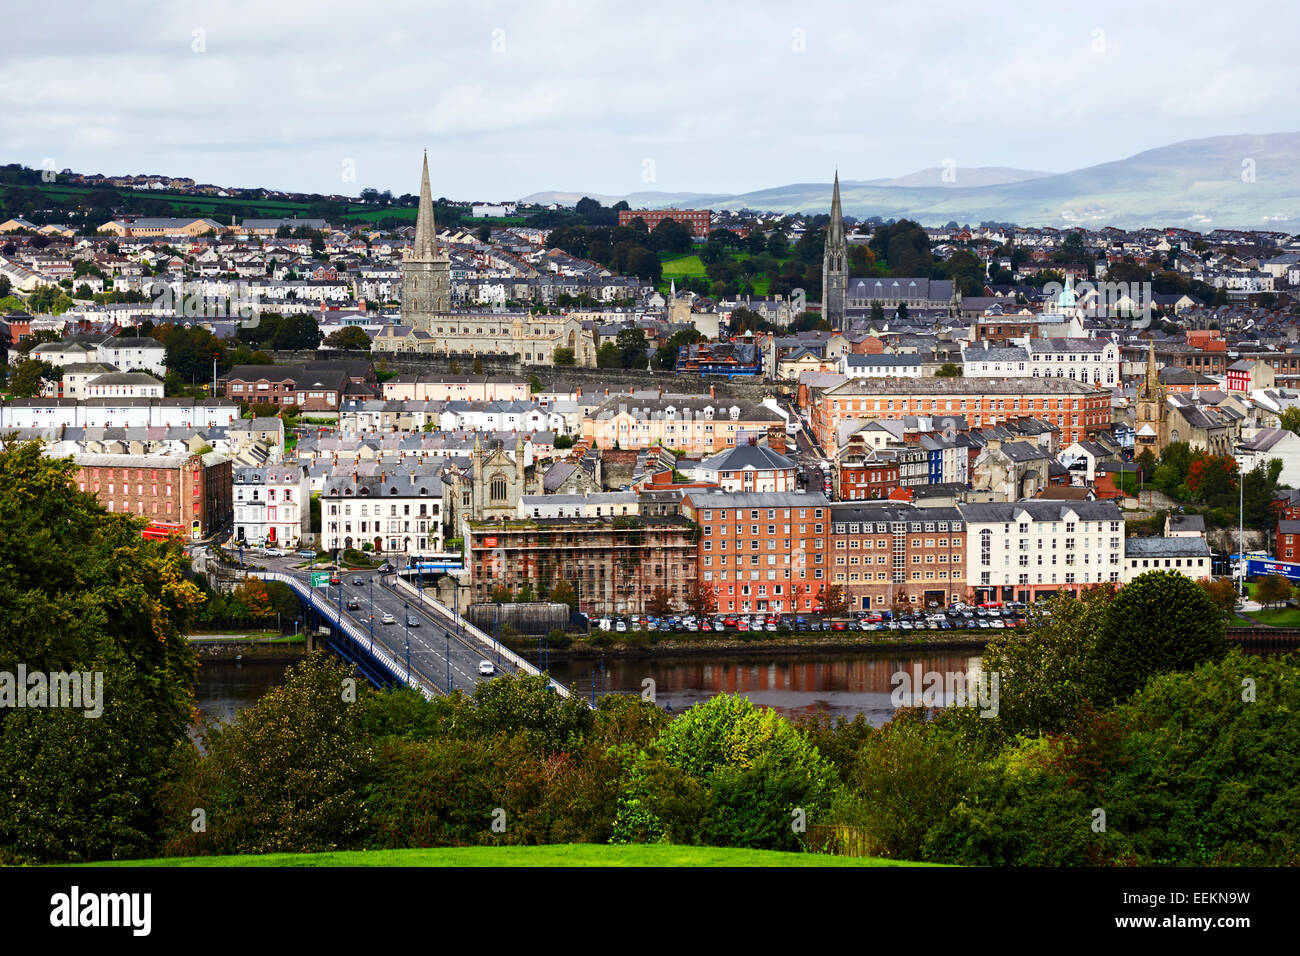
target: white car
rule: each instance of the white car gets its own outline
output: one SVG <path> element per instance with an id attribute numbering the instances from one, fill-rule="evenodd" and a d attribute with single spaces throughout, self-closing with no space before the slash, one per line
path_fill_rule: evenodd
<path id="1" fill-rule="evenodd" d="M 478 668 L 478 673 L 482 676 L 493 676 L 495 673 L 495 668 L 493 663 L 489 660 L 484 659 L 479 661 Z"/>
<path id="2" fill-rule="evenodd" d="M 388 625 L 397 623 L 394 617 L 394 615 L 385 613 L 382 618 L 382 624 Z"/>

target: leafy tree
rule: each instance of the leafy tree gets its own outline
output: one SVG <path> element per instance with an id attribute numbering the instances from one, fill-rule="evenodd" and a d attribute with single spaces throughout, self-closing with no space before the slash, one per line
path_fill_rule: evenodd
<path id="1" fill-rule="evenodd" d="M 616 337 L 616 343 L 619 353 L 619 361 L 622 368 L 631 369 L 645 369 L 648 365 L 648 358 L 644 333 L 638 328 L 623 328 Z"/>
<path id="2" fill-rule="evenodd" d="M 212 853 L 320 852 L 359 846 L 365 832 L 361 788 L 372 757 L 371 745 L 361 731 L 362 706 L 356 703 L 355 679 L 350 668 L 319 651 L 291 670 L 284 685 L 265 694 L 254 707 L 241 711 L 232 726 L 210 728 L 204 738 L 206 755 L 198 759 L 191 753 L 189 770 L 167 789 L 170 830 L 169 852 L 180 854 Z M 190 829 L 192 807 L 207 808 L 207 832 L 193 834 Z"/>
<path id="3" fill-rule="evenodd" d="M 290 315 L 282 318 L 271 342 L 273 349 L 283 351 L 316 350 L 319 346 L 323 337 L 317 320 L 311 315 Z"/>
<path id="4" fill-rule="evenodd" d="M 1290 598 L 1292 589 L 1289 581 L 1284 575 L 1274 574 L 1261 578 L 1256 584 L 1254 591 L 1254 598 L 1266 607 L 1270 605 L 1283 602 Z"/>
<path id="5" fill-rule="evenodd" d="M 368 335 L 360 328 L 356 326 L 348 326 L 330 333 L 324 340 L 324 345 L 335 349 L 359 351 L 370 351 L 371 341 Z"/>
<path id="6" fill-rule="evenodd" d="M 1224 578 L 1222 579 L 1208 579 L 1198 582 L 1205 591 L 1216 607 L 1226 613 L 1230 612 L 1234 609 L 1239 598 L 1235 585 L 1231 580 Z"/>
<path id="7" fill-rule="evenodd" d="M 1087 588 L 1077 597 L 1067 592 L 1055 596 L 1048 604 L 1049 616 L 1034 612 L 1025 626 L 1000 633 L 987 645 L 981 670 L 999 675 L 999 724 L 1009 733 L 1035 734 L 1060 730 L 1073 720 L 1086 701 L 1102 695 L 1098 677 L 1090 671 L 1097 634 L 1103 623 L 1115 591 L 1108 587 Z"/>
<path id="8" fill-rule="evenodd" d="M 698 580 L 692 579 L 688 582 L 684 603 L 689 612 L 697 616 L 709 616 L 716 613 L 717 606 L 712 587 L 702 584 Z"/>
<path id="9" fill-rule="evenodd" d="M 556 349 L 553 354 L 553 361 L 556 366 L 573 366 L 575 363 L 575 355 L 573 349 L 565 347 Z"/>
<path id="10" fill-rule="evenodd" d="M 827 813 L 838 779 L 834 768 L 795 726 L 771 709 L 758 710 L 746 697 L 721 694 L 691 708 L 668 725 L 654 746 L 665 762 L 700 781 L 711 798 L 711 806 L 702 824 L 702 841 L 709 844 L 792 850 L 801 847 L 801 838 L 791 825 L 793 814 L 801 810 L 814 823 Z"/>
<path id="11" fill-rule="evenodd" d="M 575 443 L 574 438 L 569 435 L 565 435 L 561 434 L 556 436 L 554 443 L 554 447 L 558 450 L 572 448 Z"/>
<path id="12" fill-rule="evenodd" d="M 543 384 L 540 379 L 535 373 L 529 376 L 529 385 L 530 393 L 534 394 L 543 390 Z"/>
<path id="13" fill-rule="evenodd" d="M 1124 587 L 1109 605 L 1088 665 L 1103 689 L 1099 703 L 1124 700 L 1142 687 L 1153 674 L 1190 670 L 1205 661 L 1221 659 L 1227 650 L 1224 621 L 1204 590 L 1180 572 L 1163 570 L 1146 572 Z"/>
<path id="14" fill-rule="evenodd" d="M 1290 407 L 1282 410 L 1279 416 L 1279 421 L 1280 427 L 1300 434 L 1300 407 Z"/>
<path id="15" fill-rule="evenodd" d="M 551 588 L 548 597 L 551 602 L 567 604 L 571 611 L 576 610 L 577 604 L 577 595 L 572 585 L 566 581 L 561 581 Z"/>
<path id="16" fill-rule="evenodd" d="M 664 345 L 656 351 L 655 358 L 656 365 L 663 370 L 670 370 L 676 367 L 677 362 L 681 347 L 701 341 L 705 338 L 699 331 L 693 329 L 682 329 L 669 336 Z"/>
<path id="17" fill-rule="evenodd" d="M 57 381 L 60 377 L 60 373 L 50 362 L 28 358 L 16 362 L 9 373 L 9 388 L 15 398 L 33 398 L 41 395 L 46 383 Z"/>
<path id="18" fill-rule="evenodd" d="M 821 595 L 821 602 L 824 613 L 831 616 L 839 616 L 848 612 L 848 602 L 845 589 L 842 585 L 832 584 L 824 588 Z"/>
<path id="19" fill-rule="evenodd" d="M 667 587 L 656 587 L 652 593 L 651 597 L 646 606 L 646 610 L 649 615 L 660 618 L 670 615 L 674 609 L 674 598 Z"/>
<path id="20" fill-rule="evenodd" d="M 597 353 L 597 368 L 622 368 L 621 353 L 618 346 L 613 342 L 607 341 L 601 345 Z"/>
<path id="21" fill-rule="evenodd" d="M 963 373 L 961 366 L 955 363 L 943 363 L 935 373 L 935 377 L 961 377 Z"/>
<path id="22" fill-rule="evenodd" d="M 203 594 L 183 577 L 187 562 L 179 546 L 142 540 L 139 520 L 107 513 L 91 495 L 76 491 L 72 460 L 45 458 L 39 443 L 11 443 L 0 448 L 0 614 L 0 672 L 14 673 L 20 663 L 31 673 L 86 672 L 103 674 L 102 717 L 90 720 L 69 708 L 0 709 L 0 772 L 7 784 L 0 791 L 0 856 L 24 861 L 70 861 L 139 856 L 152 850 L 159 808 L 154 795 L 168 772 L 169 752 L 187 736 L 198 664 L 186 638 Z"/>

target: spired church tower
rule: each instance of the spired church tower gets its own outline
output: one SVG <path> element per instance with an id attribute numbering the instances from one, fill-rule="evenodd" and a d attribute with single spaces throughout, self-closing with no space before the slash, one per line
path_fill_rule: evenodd
<path id="1" fill-rule="evenodd" d="M 845 307 L 848 278 L 847 245 L 843 221 L 837 171 L 836 170 L 830 218 L 824 248 L 822 302 L 822 315 L 830 324 L 833 330 L 841 331 L 845 330 Z"/>
<path id="2" fill-rule="evenodd" d="M 1134 422 L 1135 436 L 1135 456 L 1148 448 L 1158 457 L 1168 440 L 1168 406 L 1165 389 L 1159 379 L 1159 371 L 1155 361 L 1154 341 L 1150 341 L 1145 377 L 1138 385 L 1136 393 Z"/>
<path id="3" fill-rule="evenodd" d="M 450 312 L 450 262 L 446 250 L 438 247 L 426 152 L 424 159 L 415 235 L 412 249 L 405 255 L 401 264 L 402 290 L 402 324 L 428 332 L 435 313 Z"/>

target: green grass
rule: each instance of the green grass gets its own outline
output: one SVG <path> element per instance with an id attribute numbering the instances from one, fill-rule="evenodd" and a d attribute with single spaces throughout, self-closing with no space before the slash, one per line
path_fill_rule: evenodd
<path id="1" fill-rule="evenodd" d="M 662 274 L 665 281 L 677 278 L 706 278 L 706 272 L 704 264 L 698 255 L 687 255 L 664 260 L 662 264 Z"/>
<path id="2" fill-rule="evenodd" d="M 1300 608 L 1273 608 L 1254 612 L 1245 612 L 1245 616 L 1265 625 L 1283 627 L 1300 627 Z"/>
<path id="3" fill-rule="evenodd" d="M 598 843 L 536 846 L 492 846 L 339 852 L 314 854 L 277 854 L 153 859 L 86 864 L 92 866 L 119 867 L 155 867 L 222 866 L 245 867 L 399 866 L 530 867 L 580 866 L 641 867 L 911 866 L 928 865 L 870 857 L 855 858 L 818 854 L 723 848 L 662 845 L 607 846 Z"/>

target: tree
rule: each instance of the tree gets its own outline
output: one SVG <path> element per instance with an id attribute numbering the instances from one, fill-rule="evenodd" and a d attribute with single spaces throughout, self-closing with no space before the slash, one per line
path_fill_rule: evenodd
<path id="1" fill-rule="evenodd" d="M 555 437 L 554 444 L 554 449 L 561 450 L 572 448 L 575 443 L 574 438 L 569 435 L 560 434 Z"/>
<path id="2" fill-rule="evenodd" d="M 535 373 L 529 376 L 529 387 L 531 395 L 543 390 L 543 384 L 540 379 Z"/>
<path id="3" fill-rule="evenodd" d="M 1281 428 L 1295 432 L 1300 435 L 1300 406 L 1293 406 L 1282 410 L 1279 416 L 1279 423 Z"/>
<path id="4" fill-rule="evenodd" d="M 555 349 L 553 356 L 553 361 L 556 366 L 573 366 L 575 363 L 575 354 L 572 348 L 563 347 Z"/>
<path id="5" fill-rule="evenodd" d="M 870 309 L 870 320 L 873 325 L 879 326 L 885 322 L 885 318 L 883 304 L 877 300 L 873 300 Z"/>
<path id="6" fill-rule="evenodd" d="M 104 511 L 93 495 L 76 491 L 72 460 L 45 458 L 39 443 L 9 443 L 0 448 L 0 560 L 0 672 L 13 674 L 20 663 L 31 673 L 100 673 L 100 718 L 86 719 L 92 708 L 0 708 L 0 774 L 7 783 L 0 793 L 0 855 L 9 860 L 62 862 L 137 857 L 152 852 L 156 841 L 157 791 L 167 775 L 171 750 L 187 738 L 198 664 L 187 638 L 203 593 L 184 576 L 189 563 L 178 545 L 142 540 L 140 520 Z"/>
<path id="7" fill-rule="evenodd" d="M 699 342 L 704 339 L 704 335 L 694 328 L 687 328 L 673 333 L 666 341 L 664 345 L 655 352 L 655 363 L 661 370 L 670 370 L 675 368 L 682 347 Z"/>
<path id="8" fill-rule="evenodd" d="M 1163 570 L 1146 572 L 1124 587 L 1110 604 L 1096 640 L 1089 666 L 1103 690 L 1099 704 L 1123 701 L 1141 688 L 1151 676 L 1162 672 L 1191 670 L 1203 662 L 1221 659 L 1228 649 L 1224 620 L 1204 590 L 1180 572 Z"/>
<path id="9" fill-rule="evenodd" d="M 616 338 L 616 344 L 619 354 L 619 363 L 622 368 L 629 369 L 645 369 L 648 365 L 648 358 L 644 333 L 638 328 L 633 327 L 621 329 Z"/>
<path id="10" fill-rule="evenodd" d="M 1096 700 L 1102 693 L 1098 676 L 1090 670 L 1097 634 L 1104 622 L 1114 591 L 1107 587 L 1086 588 L 1078 598 L 1065 591 L 1048 602 L 1049 616 L 1032 612 L 1026 626 L 999 633 L 986 647 L 982 671 L 999 674 L 999 722 L 1009 734 L 1038 734 L 1059 731 L 1075 718 L 1087 700 Z"/>
<path id="11" fill-rule="evenodd" d="M 1266 607 L 1273 604 L 1280 603 L 1289 599 L 1291 595 L 1291 586 L 1289 581 L 1284 575 L 1275 574 L 1262 577 L 1255 585 L 1254 594 L 1255 599 Z"/>
<path id="12" fill-rule="evenodd" d="M 461 373 L 461 367 L 458 360 L 453 358 L 449 364 L 449 374 L 457 375 Z"/>
<path id="13" fill-rule="evenodd" d="M 569 606 L 571 612 L 577 609 L 577 595 L 575 590 L 569 582 L 565 581 L 561 581 L 552 587 L 547 598 L 552 602 L 566 604 Z"/>
<path id="14" fill-rule="evenodd" d="M 324 340 L 323 344 L 334 349 L 360 351 L 369 351 L 371 347 L 371 339 L 362 329 L 356 326 L 349 326 L 330 333 Z"/>
<path id="15" fill-rule="evenodd" d="M 617 345 L 613 342 L 606 341 L 600 348 L 597 353 L 597 368 L 622 368 L 621 353 Z"/>
<path id="16" fill-rule="evenodd" d="M 60 374 L 51 363 L 36 359 L 26 358 L 15 363 L 10 372 L 9 381 L 9 388 L 15 398 L 33 398 L 41 395 L 46 383 L 58 380 Z"/>
<path id="17" fill-rule="evenodd" d="M 477 355 L 474 359 L 472 366 L 472 374 L 477 375 L 483 375 L 483 367 L 481 359 Z"/>
<path id="18" fill-rule="evenodd" d="M 803 840 L 791 825 L 792 814 L 801 809 L 808 821 L 819 823 L 829 808 L 838 780 L 835 769 L 797 727 L 771 709 L 758 710 L 746 696 L 721 694 L 693 707 L 671 722 L 656 739 L 653 754 L 700 783 L 709 797 L 709 808 L 702 822 L 701 837 L 705 844 L 791 850 L 800 848 Z M 620 804 L 621 813 L 629 809 L 626 804 Z"/>
<path id="19" fill-rule="evenodd" d="M 7 275 L 0 275 L 0 298 L 8 296 L 12 287 L 11 281 Z"/>
<path id="20" fill-rule="evenodd" d="M 663 586 L 654 588 L 650 599 L 646 605 L 646 613 L 659 619 L 668 616 L 674 611 L 674 600 L 670 590 Z"/>
<path id="21" fill-rule="evenodd" d="M 935 373 L 935 377 L 962 377 L 963 373 L 962 367 L 955 363 L 943 363 Z"/>
<path id="22" fill-rule="evenodd" d="M 821 595 L 821 602 L 824 613 L 831 616 L 837 616 L 844 615 L 848 610 L 848 602 L 844 586 L 837 584 L 831 584 L 824 588 Z"/>
<path id="23" fill-rule="evenodd" d="M 1210 598 L 1214 605 L 1225 613 L 1229 613 L 1234 609 L 1239 598 L 1235 585 L 1230 579 L 1222 578 L 1220 579 L 1209 579 L 1198 582 Z"/>
<path id="24" fill-rule="evenodd" d="M 320 346 L 322 335 L 317 320 L 311 315 L 289 315 L 282 318 L 272 340 L 272 347 L 277 350 L 286 351 L 315 350 Z"/>
<path id="25" fill-rule="evenodd" d="M 717 606 L 716 599 L 711 586 L 700 583 L 698 580 L 693 579 L 688 583 L 684 602 L 687 610 L 698 617 L 712 616 L 716 612 Z"/>
<path id="26" fill-rule="evenodd" d="M 357 679 L 349 667 L 318 651 L 291 670 L 285 684 L 265 694 L 254 707 L 241 711 L 232 725 L 210 729 L 204 739 L 206 755 L 191 762 L 190 772 L 168 789 L 170 853 L 220 853 L 319 852 L 358 846 L 365 829 L 360 787 L 372 757 L 371 744 L 361 731 L 362 706 L 357 703 Z M 190 828 L 192 807 L 208 808 L 207 830 L 194 835 Z"/>

